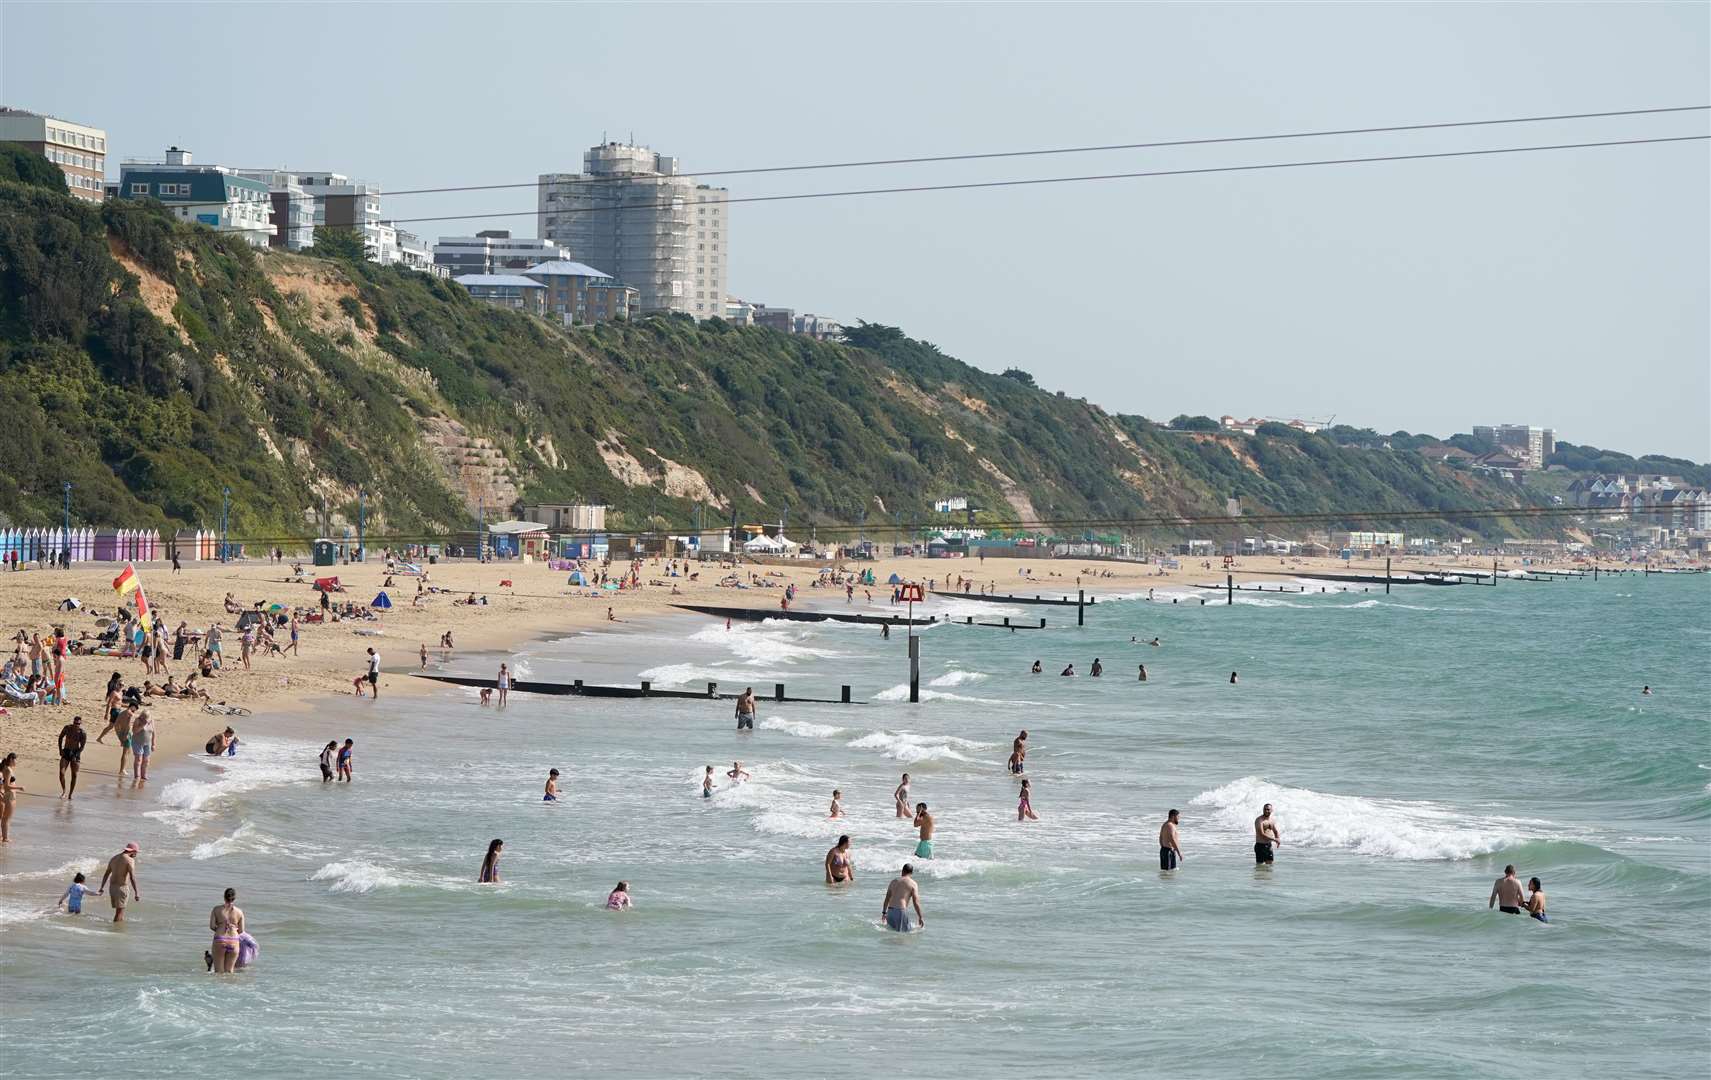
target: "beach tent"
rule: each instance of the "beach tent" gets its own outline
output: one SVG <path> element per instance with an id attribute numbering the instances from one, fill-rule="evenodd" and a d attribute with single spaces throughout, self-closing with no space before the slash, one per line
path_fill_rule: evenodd
<path id="1" fill-rule="evenodd" d="M 583 572 L 578 570 L 570 572 L 568 584 L 575 586 L 587 586 L 589 583 Z"/>
<path id="2" fill-rule="evenodd" d="M 388 595 L 385 591 L 381 591 L 375 597 L 370 606 L 376 609 L 383 610 L 390 609 L 393 605 Z"/>
<path id="3" fill-rule="evenodd" d="M 777 552 L 783 549 L 783 545 L 778 540 L 766 535 L 762 534 L 756 536 L 745 542 L 743 546 L 745 551 L 762 553 Z"/>
<path id="4" fill-rule="evenodd" d="M 261 613 L 252 609 L 242 612 L 237 619 L 237 628 L 241 631 L 262 623 L 263 619 Z"/>
<path id="5" fill-rule="evenodd" d="M 892 585 L 898 585 L 903 584 L 903 581 L 897 573 L 892 573 L 888 579 L 887 584 Z"/>
<path id="6" fill-rule="evenodd" d="M 331 577 L 324 577 L 315 579 L 314 585 L 314 589 L 321 592 L 328 593 L 335 591 L 343 591 L 338 577 L 335 576 Z"/>

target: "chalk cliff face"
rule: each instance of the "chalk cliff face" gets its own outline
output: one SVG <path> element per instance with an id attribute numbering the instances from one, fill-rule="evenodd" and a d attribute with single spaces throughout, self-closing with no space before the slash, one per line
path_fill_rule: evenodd
<path id="1" fill-rule="evenodd" d="M 152 206 L 121 201 L 94 208 L 47 189 L 0 181 L 0 414 L 8 467 L 0 472 L 0 514 L 30 525 L 59 521 L 63 481 L 73 481 L 73 517 L 98 524 L 211 526 L 230 487 L 234 535 L 284 537 L 356 515 L 360 494 L 374 534 L 416 535 L 469 527 L 479 504 L 491 519 L 519 502 L 592 500 L 612 505 L 611 528 L 688 527 L 698 506 L 709 524 L 787 517 L 793 525 L 865 522 L 876 537 L 894 520 L 929 520 L 934 499 L 964 495 L 986 521 L 1069 521 L 1060 534 L 1118 533 L 1121 518 L 1221 514 L 1232 497 L 1248 512 L 1362 510 L 1350 524 L 1381 525 L 1373 510 L 1455 510 L 1521 502 L 1521 492 L 1413 454 L 1342 447 L 1323 437 L 1269 428 L 1256 437 L 1174 431 L 969 366 L 888 326 L 859 325 L 844 345 L 671 316 L 574 330 L 476 303 L 457 285 L 400 269 L 251 249 L 236 238 L 175 222 Z M 1441 530 L 1459 533 L 1492 527 L 1476 521 Z"/>

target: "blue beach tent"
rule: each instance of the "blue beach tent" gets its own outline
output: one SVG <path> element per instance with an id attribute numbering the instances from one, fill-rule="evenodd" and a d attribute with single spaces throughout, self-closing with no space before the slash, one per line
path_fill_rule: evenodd
<path id="1" fill-rule="evenodd" d="M 370 606 L 376 609 L 384 610 L 392 608 L 392 603 L 388 595 L 385 591 L 380 591 L 372 602 Z"/>

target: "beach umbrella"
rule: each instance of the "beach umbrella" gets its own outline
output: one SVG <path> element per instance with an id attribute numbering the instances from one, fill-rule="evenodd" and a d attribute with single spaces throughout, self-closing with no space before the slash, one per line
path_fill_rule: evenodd
<path id="1" fill-rule="evenodd" d="M 380 591 L 369 606 L 382 610 L 389 609 L 393 606 L 388 594 L 384 591 Z"/>

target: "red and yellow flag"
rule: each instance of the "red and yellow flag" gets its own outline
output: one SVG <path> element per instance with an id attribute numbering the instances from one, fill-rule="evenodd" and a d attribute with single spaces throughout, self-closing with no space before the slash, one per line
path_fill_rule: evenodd
<path id="1" fill-rule="evenodd" d="M 139 620 L 145 633 L 152 632 L 152 619 L 145 593 L 142 589 L 139 579 L 132 565 L 127 564 L 122 573 L 113 580 L 113 587 L 121 602 L 133 590 L 136 594 L 136 604 Z"/>

